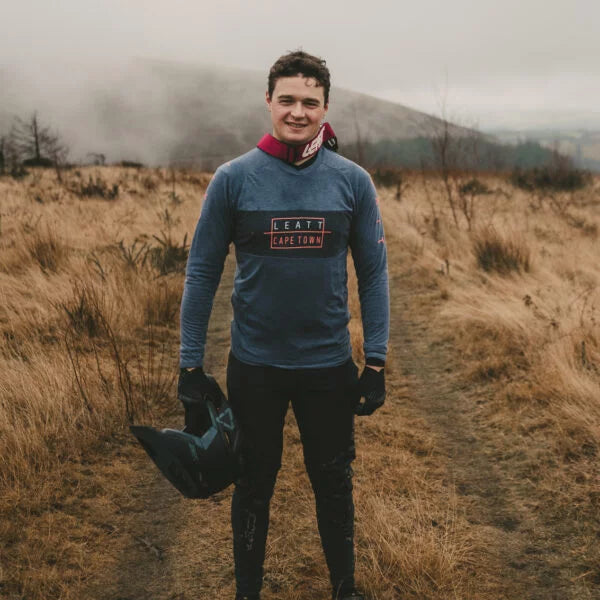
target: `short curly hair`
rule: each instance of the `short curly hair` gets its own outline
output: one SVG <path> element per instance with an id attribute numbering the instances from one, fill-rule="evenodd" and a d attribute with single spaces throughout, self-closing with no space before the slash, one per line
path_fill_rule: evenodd
<path id="1" fill-rule="evenodd" d="M 307 53 L 302 50 L 296 50 L 283 55 L 274 63 L 269 72 L 268 81 L 268 94 L 271 99 L 277 80 L 282 77 L 292 77 L 300 74 L 306 77 L 312 77 L 317 81 L 318 85 L 323 87 L 325 105 L 328 105 L 330 86 L 330 73 L 325 60 Z"/>

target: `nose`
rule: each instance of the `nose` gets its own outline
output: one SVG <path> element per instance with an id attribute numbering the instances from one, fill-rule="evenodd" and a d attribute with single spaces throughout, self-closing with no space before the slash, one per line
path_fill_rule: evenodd
<path id="1" fill-rule="evenodd" d="M 304 107 L 302 103 L 303 102 L 297 102 L 292 106 L 291 115 L 292 117 L 296 119 L 301 119 L 304 115 Z"/>

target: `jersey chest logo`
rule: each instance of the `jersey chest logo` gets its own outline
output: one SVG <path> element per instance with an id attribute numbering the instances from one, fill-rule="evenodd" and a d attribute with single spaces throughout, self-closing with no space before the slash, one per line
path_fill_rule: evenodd
<path id="1" fill-rule="evenodd" d="M 307 216 L 289 217 L 275 217 L 271 219 L 270 230 L 264 233 L 270 237 L 270 249 L 274 250 L 283 249 L 289 250 L 294 249 L 300 249 L 323 248 L 324 240 L 325 236 L 333 232 L 326 229 L 326 221 L 324 217 L 315 217 Z"/>

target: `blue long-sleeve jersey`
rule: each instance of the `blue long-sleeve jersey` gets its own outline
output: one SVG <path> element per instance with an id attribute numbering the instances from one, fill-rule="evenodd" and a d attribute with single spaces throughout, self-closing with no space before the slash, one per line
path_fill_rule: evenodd
<path id="1" fill-rule="evenodd" d="M 343 364 L 351 355 L 347 282 L 347 251 L 351 249 L 357 275 L 363 325 L 365 356 L 385 360 L 389 328 L 389 301 L 386 248 L 376 192 L 368 173 L 354 163 L 322 147 L 312 165 L 300 170 L 256 148 L 217 169 L 208 188 L 190 250 L 181 309 L 181 336 L 180 367 L 202 366 L 209 316 L 230 243 L 234 242 L 237 262 L 232 299 L 231 350 L 238 359 L 249 364 L 293 368 L 319 368 Z"/>

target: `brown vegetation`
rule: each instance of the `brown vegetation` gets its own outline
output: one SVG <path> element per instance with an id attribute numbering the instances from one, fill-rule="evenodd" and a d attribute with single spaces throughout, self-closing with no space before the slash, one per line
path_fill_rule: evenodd
<path id="1" fill-rule="evenodd" d="M 566 212 L 490 175 L 462 191 L 478 198 L 476 211 L 449 204 L 447 186 L 432 176 L 404 175 L 379 189 L 390 258 L 393 344 L 387 366 L 388 402 L 371 418 L 357 420 L 356 498 L 358 579 L 375 599 L 488 600 L 504 598 L 549 597 L 545 590 L 559 590 L 556 597 L 583 600 L 596 598 L 600 584 L 598 537 L 600 420 L 600 324 L 598 313 L 597 227 L 600 219 L 600 181 L 578 191 L 553 193 Z M 91 168 L 64 172 L 58 185 L 54 173 L 33 171 L 21 180 L 0 178 L 0 596 L 10 599 L 148 598 L 228 598 L 233 592 L 228 515 L 229 490 L 207 502 L 192 503 L 179 497 L 157 474 L 125 429 L 130 421 L 178 426 L 182 420 L 174 389 L 178 346 L 178 314 L 186 254 L 209 175 L 156 169 Z M 287 425 L 284 465 L 275 491 L 264 599 L 327 598 L 327 578 L 316 530 L 313 502 L 303 465 L 298 434 L 290 415 Z M 207 368 L 224 384 L 232 261 L 229 257 L 211 322 Z M 357 362 L 362 361 L 360 321 L 353 317 L 350 329 Z M 359 315 L 355 280 L 351 277 L 351 314 Z M 83 194 L 88 181 L 107 194 Z M 478 494 L 464 491 L 476 481 Z"/>
<path id="2" fill-rule="evenodd" d="M 518 272 L 530 270 L 530 251 L 522 237 L 513 235 L 508 238 L 503 238 L 494 227 L 489 227 L 482 230 L 473 236 L 473 250 L 479 267 L 488 272 L 494 271 L 503 275 L 512 271 Z"/>

